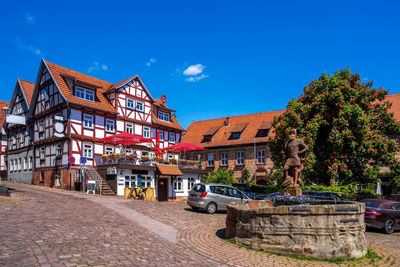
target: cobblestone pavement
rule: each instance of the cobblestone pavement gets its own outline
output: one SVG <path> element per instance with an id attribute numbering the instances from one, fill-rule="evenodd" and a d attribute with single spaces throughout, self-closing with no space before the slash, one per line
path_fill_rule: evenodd
<path id="1" fill-rule="evenodd" d="M 255 266 L 341 266 L 336 264 L 316 261 L 307 261 L 250 250 L 231 244 L 222 239 L 226 214 L 222 213 L 211 215 L 200 212 L 193 212 L 185 203 L 157 202 L 149 202 L 111 197 L 88 196 L 84 194 L 26 185 L 6 183 L 9 187 L 15 188 L 12 199 L 0 198 L 0 266 L 102 266 Z M 379 266 L 400 266 L 400 231 L 388 236 L 376 231 L 367 233 L 368 244 L 383 258 L 372 263 L 366 259 L 360 262 L 352 262 L 345 265 L 364 266 L 372 265 Z M 147 216 L 178 231 L 177 242 L 170 242 L 141 225 L 141 220 L 134 220 L 121 214 L 128 209 L 138 216 Z"/>

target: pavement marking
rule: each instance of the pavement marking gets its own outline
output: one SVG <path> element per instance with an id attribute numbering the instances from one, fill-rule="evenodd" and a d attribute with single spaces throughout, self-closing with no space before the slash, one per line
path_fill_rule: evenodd
<path id="1" fill-rule="evenodd" d="M 128 219 L 135 222 L 167 240 L 172 243 L 178 243 L 177 238 L 178 230 L 170 226 L 153 219 L 152 218 L 141 213 L 137 212 L 130 208 L 118 204 L 118 202 L 126 202 L 126 200 L 111 199 L 95 198 L 86 198 L 93 202 L 97 203 L 118 213 Z"/>

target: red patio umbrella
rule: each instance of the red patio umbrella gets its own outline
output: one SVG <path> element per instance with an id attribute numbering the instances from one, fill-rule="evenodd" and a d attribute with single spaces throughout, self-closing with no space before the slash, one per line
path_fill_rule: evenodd
<path id="1" fill-rule="evenodd" d="M 128 133 L 124 132 L 126 133 L 112 135 L 104 138 L 98 139 L 98 141 L 111 142 L 111 143 L 125 145 L 125 146 L 130 145 L 141 143 L 151 143 L 152 141 L 146 138 L 136 135 Z"/>
<path id="2" fill-rule="evenodd" d="M 175 145 L 170 146 L 166 148 L 163 149 L 166 150 L 174 152 L 184 152 L 184 158 L 185 156 L 185 152 L 187 151 L 191 151 L 206 150 L 205 148 L 192 144 L 183 142 Z"/>

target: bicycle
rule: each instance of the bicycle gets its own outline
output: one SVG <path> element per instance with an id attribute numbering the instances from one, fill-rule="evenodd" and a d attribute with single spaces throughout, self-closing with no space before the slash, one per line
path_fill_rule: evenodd
<path id="1" fill-rule="evenodd" d="M 129 193 L 127 198 L 129 198 L 141 200 L 145 200 L 146 198 L 146 194 L 147 188 L 133 187 Z M 133 193 L 133 192 L 135 192 L 134 196 Z M 142 190 L 139 190 L 140 189 Z"/>

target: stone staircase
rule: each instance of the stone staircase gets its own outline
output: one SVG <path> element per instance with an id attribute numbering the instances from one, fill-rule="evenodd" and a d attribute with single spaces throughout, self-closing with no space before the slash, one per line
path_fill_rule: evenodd
<path id="1" fill-rule="evenodd" d="M 87 166 L 86 169 L 86 173 L 85 173 L 88 180 L 95 180 L 96 182 L 96 191 L 100 192 L 100 194 L 105 195 L 114 195 L 116 194 L 112 189 L 105 179 L 100 175 L 96 169 L 91 166 Z"/>

